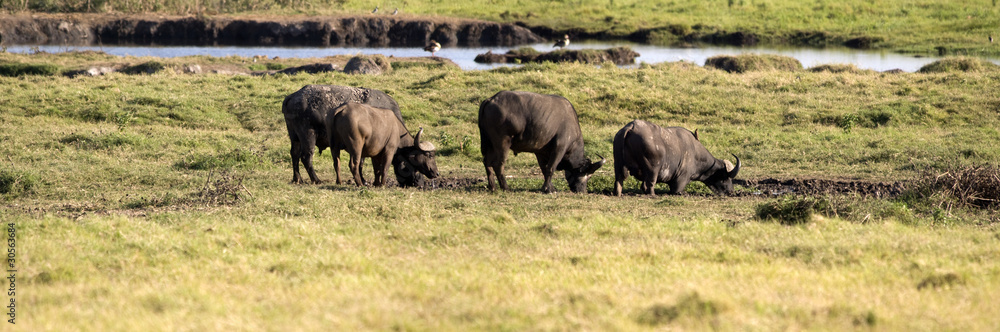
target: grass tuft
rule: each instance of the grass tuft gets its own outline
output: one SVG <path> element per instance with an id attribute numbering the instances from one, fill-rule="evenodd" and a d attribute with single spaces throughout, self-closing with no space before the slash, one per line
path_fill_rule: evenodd
<path id="1" fill-rule="evenodd" d="M 7 64 L 0 64 L 0 76 L 15 77 L 19 76 L 34 75 L 50 76 L 59 74 L 62 70 L 59 66 L 52 64 L 36 64 L 14 63 L 9 63 Z"/>
<path id="2" fill-rule="evenodd" d="M 932 204 L 939 205 L 949 205 L 952 200 L 964 206 L 970 206 L 982 209 L 993 209 L 1000 208 L 1000 167 L 989 165 L 978 165 L 961 167 L 955 166 L 946 168 L 942 173 L 932 172 L 926 172 L 916 180 L 914 185 L 908 194 L 920 198 L 933 201 Z M 946 195 L 946 199 L 936 198 L 938 194 Z"/>
<path id="3" fill-rule="evenodd" d="M 706 60 L 705 66 L 723 70 L 732 73 L 742 73 L 760 71 L 796 71 L 804 69 L 797 59 L 791 57 L 768 54 L 742 54 L 734 56 L 724 55 L 711 57 Z"/>
<path id="4" fill-rule="evenodd" d="M 776 221 L 784 225 L 794 225 L 808 223 L 813 214 L 822 215 L 828 217 L 839 216 L 838 212 L 827 198 L 819 197 L 809 197 L 783 196 L 783 197 L 757 205 L 755 216 L 759 219 L 764 220 Z"/>
<path id="5" fill-rule="evenodd" d="M 7 199 L 10 199 L 30 194 L 34 192 L 34 190 L 39 183 L 39 177 L 33 173 L 8 169 L 0 170 L 0 195 Z"/>
<path id="6" fill-rule="evenodd" d="M 922 67 L 917 71 L 920 73 L 936 73 L 959 72 L 995 72 L 1000 70 L 1000 65 L 995 64 L 985 59 L 969 57 L 953 57 L 936 61 Z"/>
<path id="7" fill-rule="evenodd" d="M 933 289 L 950 287 L 956 285 L 960 285 L 965 283 L 964 279 L 960 276 L 954 273 L 944 273 L 942 274 L 936 274 L 929 276 L 924 279 L 917 285 L 917 289 L 920 290 L 928 288 L 933 288 Z"/>
<path id="8" fill-rule="evenodd" d="M 654 326 L 666 324 L 683 317 L 688 317 L 697 320 L 716 317 L 720 313 L 725 310 L 725 306 L 713 301 L 703 299 L 696 291 L 681 298 L 676 304 L 671 306 L 667 305 L 659 304 L 652 305 L 641 312 L 635 320 L 644 325 Z"/>

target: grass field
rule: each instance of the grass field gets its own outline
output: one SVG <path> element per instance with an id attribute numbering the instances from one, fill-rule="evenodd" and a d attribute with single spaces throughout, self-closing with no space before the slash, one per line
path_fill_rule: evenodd
<path id="1" fill-rule="evenodd" d="M 875 1 L 867 0 L 827 1 L 764 0 L 660 1 L 613 0 L 590 1 L 578 0 L 543 1 L 493 0 L 482 2 L 423 0 L 385 0 L 375 1 L 343 0 L 331 1 L 309 0 L 281 1 L 269 0 L 213 1 L 175 0 L 169 1 L 127 0 L 82 1 L 48 0 L 44 1 L 0 1 L 0 9 L 13 13 L 22 11 L 53 12 L 146 13 L 197 15 L 368 15 L 377 4 L 381 10 L 378 15 L 388 15 L 397 7 L 403 15 L 463 17 L 506 22 L 523 22 L 529 25 L 592 33 L 602 33 L 610 37 L 627 35 L 640 30 L 649 30 L 654 41 L 664 44 L 683 43 L 683 36 L 700 36 L 739 31 L 756 35 L 761 43 L 771 45 L 801 45 L 816 46 L 839 45 L 852 38 L 865 37 L 871 47 L 912 53 L 939 54 L 999 55 L 1000 47 L 988 40 L 989 35 L 1000 38 L 1000 8 L 994 0 L 956 1 L 912 0 Z"/>
<path id="2" fill-rule="evenodd" d="M 358 188 L 351 185 L 292 185 L 287 136 L 280 113 L 281 98 L 310 83 L 362 86 L 384 90 L 399 102 L 409 128 L 422 127 L 439 149 L 437 164 L 444 178 L 483 178 L 476 119 L 478 103 L 500 90 L 515 89 L 565 95 L 578 110 L 589 157 L 610 156 L 612 134 L 634 118 L 699 130 L 701 140 L 716 157 L 736 153 L 745 163 L 739 179 L 812 178 L 904 183 L 911 187 L 958 167 L 1000 164 L 1000 91 L 998 70 L 890 74 L 867 71 L 749 71 L 740 75 L 678 62 L 631 69 L 550 63 L 487 71 L 465 71 L 424 62 L 396 62 L 391 75 L 353 76 L 344 74 L 255 76 L 158 74 L 68 78 L 52 74 L 94 63 L 161 63 L 168 68 L 198 63 L 250 66 L 242 58 L 121 58 L 95 54 L 0 54 L 0 63 L 49 64 L 40 74 L 0 78 L 0 178 L 2 223 L 16 225 L 18 330 L 713 330 L 996 330 L 1000 286 L 1000 232 L 996 210 L 971 207 L 941 192 L 911 192 L 892 199 L 845 195 L 771 197 L 742 186 L 738 197 L 705 196 L 706 187 L 691 185 L 688 196 L 637 196 L 638 183 L 630 179 L 624 197 L 570 194 L 559 175 L 556 195 L 540 194 L 541 178 L 533 156 L 525 154 L 510 158 L 512 192 L 489 193 L 482 182 L 451 189 Z M 803 208 L 804 221 L 758 219 L 762 207 L 815 201 L 827 207 Z M 589 183 L 591 192 L 610 192 L 614 175 L 609 163 Z M 320 178 L 333 179 L 329 151 L 316 161 Z M 277 67 L 330 59 L 285 59 Z"/>

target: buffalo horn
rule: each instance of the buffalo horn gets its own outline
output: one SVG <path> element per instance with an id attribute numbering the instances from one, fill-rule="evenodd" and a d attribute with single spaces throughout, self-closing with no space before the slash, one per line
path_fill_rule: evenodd
<path id="1" fill-rule="evenodd" d="M 595 163 L 592 163 L 588 168 L 586 173 L 593 173 L 597 171 L 599 169 L 606 163 L 606 159 L 602 156 L 598 155 L 601 159 L 601 160 Z"/>
<path id="2" fill-rule="evenodd" d="M 732 154 L 736 160 L 736 164 L 734 168 L 728 173 L 729 178 L 735 178 L 740 170 L 741 164 L 739 157 L 734 154 Z"/>
<path id="3" fill-rule="evenodd" d="M 420 127 L 417 134 L 414 137 L 414 141 L 413 145 L 419 148 L 420 144 L 420 138 L 424 128 Z"/>

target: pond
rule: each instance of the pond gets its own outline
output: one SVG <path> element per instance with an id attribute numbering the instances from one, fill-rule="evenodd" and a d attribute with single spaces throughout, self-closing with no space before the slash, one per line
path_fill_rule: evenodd
<path id="1" fill-rule="evenodd" d="M 664 62 L 688 61 L 703 66 L 706 59 L 718 55 L 734 55 L 748 53 L 777 54 L 796 58 L 807 68 L 825 64 L 853 64 L 859 68 L 880 71 L 899 69 L 909 72 L 915 72 L 923 66 L 942 57 L 904 55 L 882 50 L 860 50 L 844 48 L 770 48 L 714 46 L 694 48 L 684 48 L 617 42 L 572 42 L 568 49 L 604 49 L 619 46 L 629 46 L 641 55 L 635 62 L 652 64 Z M 196 55 L 204 55 L 216 57 L 235 56 L 251 57 L 257 55 L 287 58 L 306 58 L 339 55 L 368 54 L 380 54 L 397 57 L 418 57 L 431 55 L 421 48 L 287 47 L 204 46 L 98 46 L 15 45 L 7 47 L 6 52 L 30 53 L 35 49 L 51 53 L 88 50 L 102 51 L 111 55 L 128 56 L 176 57 Z M 509 65 L 501 64 L 480 64 L 473 61 L 476 55 L 490 51 L 504 54 L 510 47 L 455 47 L 442 49 L 434 55 L 450 59 L 465 70 L 480 70 Z M 524 45 L 546 53 L 553 49 L 552 43 Z M 986 58 L 992 62 L 1000 64 L 1000 58 Z"/>

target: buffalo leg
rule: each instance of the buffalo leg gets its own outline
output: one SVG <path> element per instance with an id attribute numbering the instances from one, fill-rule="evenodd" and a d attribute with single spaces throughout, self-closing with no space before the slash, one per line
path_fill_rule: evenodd
<path id="1" fill-rule="evenodd" d="M 552 183 L 552 177 L 559 163 L 563 158 L 565 154 L 565 150 L 561 150 L 551 155 L 551 159 L 548 158 L 549 154 L 544 151 L 535 154 L 542 171 L 544 179 L 543 188 L 542 188 L 545 193 L 550 193 L 555 192 L 554 186 Z"/>
<path id="2" fill-rule="evenodd" d="M 388 156 L 391 155 L 387 151 L 383 151 L 382 153 L 372 158 L 373 169 L 374 175 L 373 185 L 381 187 L 385 185 L 387 172 L 390 165 Z"/>
<path id="3" fill-rule="evenodd" d="M 551 193 L 555 191 L 552 182 L 552 176 L 554 172 L 554 167 L 552 167 L 551 162 L 544 157 L 545 153 L 537 153 L 536 158 L 540 166 L 543 176 L 544 181 L 542 188 L 543 192 L 547 193 Z"/>
<path id="4" fill-rule="evenodd" d="M 624 158 L 622 157 L 620 152 L 616 150 L 614 156 L 616 158 L 614 167 L 615 175 L 615 186 L 614 188 L 616 196 L 622 196 L 623 182 L 627 179 L 629 175 L 628 171 L 624 166 Z"/>
<path id="5" fill-rule="evenodd" d="M 350 157 L 349 165 L 355 182 L 358 187 L 363 185 L 360 174 L 361 172 L 361 158 L 358 154 L 352 153 Z"/>
<path id="6" fill-rule="evenodd" d="M 494 177 L 502 190 L 509 190 L 505 177 L 503 168 L 507 153 L 508 148 L 505 146 L 498 147 L 490 144 L 484 141 L 482 144 L 482 149 L 484 158 L 483 162 L 487 173 L 488 186 L 490 191 L 496 191 L 496 186 L 494 182 Z"/>
<path id="7" fill-rule="evenodd" d="M 293 178 L 291 183 L 296 184 L 301 184 L 302 182 L 299 166 L 300 166 L 300 157 L 301 143 L 298 141 L 293 139 L 291 142 L 291 146 L 290 153 L 292 161 L 293 174 Z"/>
<path id="8" fill-rule="evenodd" d="M 334 168 L 336 177 L 336 184 L 340 185 L 342 182 L 340 175 L 340 150 L 331 147 L 331 154 L 333 157 Z"/>
<path id="9" fill-rule="evenodd" d="M 643 189 L 642 187 L 643 192 L 653 196 L 655 196 L 656 172 L 647 172 L 643 180 Z"/>
<path id="10" fill-rule="evenodd" d="M 691 181 L 684 177 L 680 177 L 676 179 L 669 182 L 670 188 L 671 186 L 669 193 L 673 195 L 679 195 L 683 193 L 687 185 Z"/>
<path id="11" fill-rule="evenodd" d="M 305 136 L 304 144 L 300 145 L 301 158 L 308 174 L 313 183 L 318 184 L 322 182 L 317 176 L 314 170 L 312 159 L 316 143 L 316 138 L 314 130 L 309 130 Z"/>

